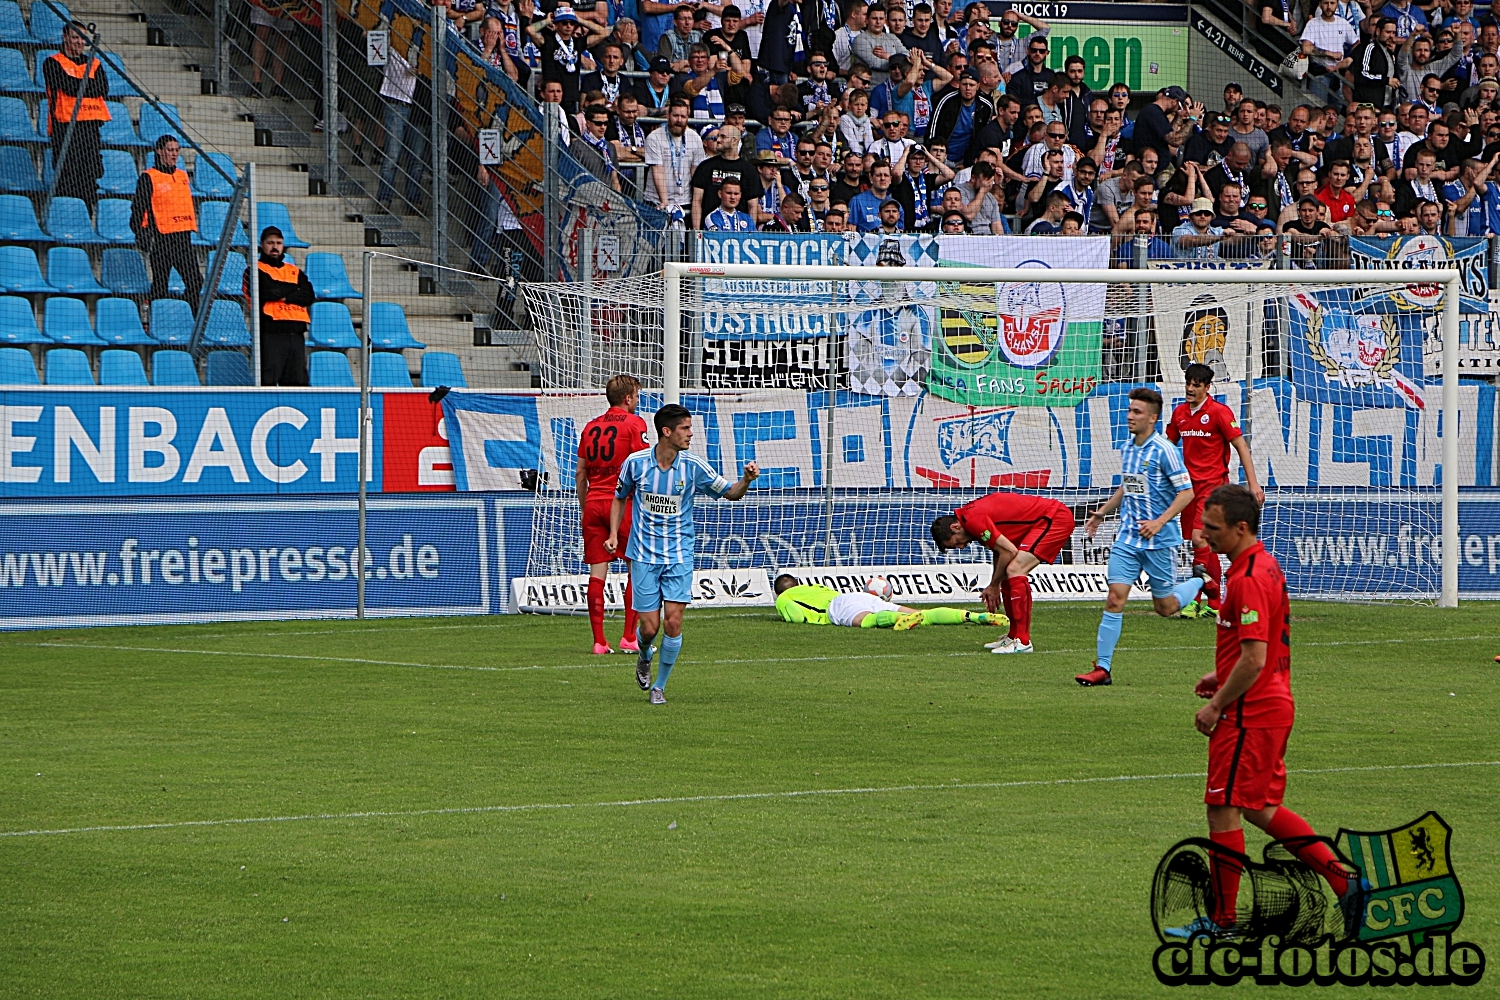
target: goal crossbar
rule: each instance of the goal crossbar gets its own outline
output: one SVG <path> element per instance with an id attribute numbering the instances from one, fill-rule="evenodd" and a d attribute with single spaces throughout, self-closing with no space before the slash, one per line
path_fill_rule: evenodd
<path id="1" fill-rule="evenodd" d="M 1441 505 L 1442 569 L 1439 607 L 1458 606 L 1458 561 L 1460 541 L 1458 511 L 1459 437 L 1456 422 L 1459 404 L 1458 349 L 1462 272 L 1455 268 L 1408 270 L 1365 270 L 1103 269 L 1073 269 L 942 267 L 851 268 L 841 265 L 707 264 L 670 262 L 663 265 L 664 291 L 663 384 L 665 401 L 679 403 L 681 392 L 681 358 L 682 281 L 719 278 L 841 282 L 886 281 L 1005 283 L 1225 285 L 1441 285 L 1444 289 L 1440 318 L 1442 349 L 1442 408 L 1443 412 Z"/>

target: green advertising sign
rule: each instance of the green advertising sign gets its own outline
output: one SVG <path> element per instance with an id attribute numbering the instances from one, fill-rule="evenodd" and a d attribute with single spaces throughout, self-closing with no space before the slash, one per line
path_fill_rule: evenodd
<path id="1" fill-rule="evenodd" d="M 1115 83 L 1124 82 L 1134 91 L 1153 91 L 1173 85 L 1186 87 L 1188 59 L 1188 27 L 1185 23 L 1078 21 L 1053 22 L 1050 37 L 1048 67 L 1060 72 L 1068 56 L 1080 55 L 1086 63 L 1084 82 L 1091 91 L 1106 90 Z M 1030 26 L 1023 23 L 1017 34 L 1023 36 L 1030 33 Z"/>

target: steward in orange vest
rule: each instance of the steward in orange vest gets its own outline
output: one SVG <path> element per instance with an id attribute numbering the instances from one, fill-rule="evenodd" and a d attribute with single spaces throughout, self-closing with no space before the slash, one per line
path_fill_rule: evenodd
<path id="1" fill-rule="evenodd" d="M 308 386 L 305 337 L 310 321 L 309 308 L 315 300 L 315 293 L 307 276 L 294 264 L 284 260 L 284 238 L 278 227 L 268 226 L 261 233 L 257 273 L 261 311 L 260 330 L 261 384 L 265 386 Z M 249 274 L 247 270 L 244 282 L 244 295 L 249 296 Z"/>
<path id="2" fill-rule="evenodd" d="M 108 79 L 97 57 L 86 61 L 84 55 L 88 45 L 85 27 L 73 21 L 63 31 L 62 51 L 54 54 L 43 63 L 43 75 L 49 111 L 48 129 L 57 171 L 56 195 L 83 199 L 92 213 L 97 200 L 97 181 L 103 174 L 100 134 L 101 125 L 112 118 L 107 107 Z M 62 163 L 62 147 L 70 130 L 74 133 L 68 145 L 67 160 Z"/>
<path id="3" fill-rule="evenodd" d="M 152 272 L 151 300 L 167 297 L 170 271 L 175 267 L 184 282 L 186 299 L 196 314 L 202 283 L 202 274 L 191 241 L 197 222 L 188 174 L 179 166 L 180 144 L 172 134 L 157 138 L 155 164 L 142 173 L 132 202 L 130 224 L 138 246 L 149 258 Z M 218 233 L 209 235 L 216 240 Z"/>

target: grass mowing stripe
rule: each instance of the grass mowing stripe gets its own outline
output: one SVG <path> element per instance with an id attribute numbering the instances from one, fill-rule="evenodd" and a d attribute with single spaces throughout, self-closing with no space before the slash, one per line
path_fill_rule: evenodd
<path id="1" fill-rule="evenodd" d="M 507 672 L 550 669 L 541 665 L 510 667 L 434 664 L 305 654 L 269 653 L 242 651 L 216 651 L 192 649 L 106 645 L 81 643 L 20 643 L 25 646 L 72 649 L 93 649 L 117 651 L 145 651 L 161 653 L 302 660 L 410 667 L 415 668 L 495 672 Z"/>
<path id="2" fill-rule="evenodd" d="M 51 836 L 98 832 L 119 832 L 276 823 L 475 814 L 635 807 L 651 805 L 886 794 L 923 791 L 980 790 L 1140 782 L 1205 777 L 1207 772 L 1182 772 L 1161 774 L 984 782 L 866 787 L 715 794 L 576 803 L 544 803 L 386 811 L 368 811 L 201 820 L 37 830 L 0 831 L 0 838 Z M 1315 775 L 1342 773 L 1423 770 L 1500 766 L 1500 761 L 1471 761 L 1463 762 L 1351 766 L 1323 768 L 1289 769 L 1288 774 Z"/>

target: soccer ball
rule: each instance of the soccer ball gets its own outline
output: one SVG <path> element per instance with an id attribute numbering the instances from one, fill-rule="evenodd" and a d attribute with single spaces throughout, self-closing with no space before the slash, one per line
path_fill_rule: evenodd
<path id="1" fill-rule="evenodd" d="M 889 601 L 893 594 L 893 588 L 889 580 L 883 576 L 874 576 L 869 580 L 864 591 L 884 601 Z"/>

